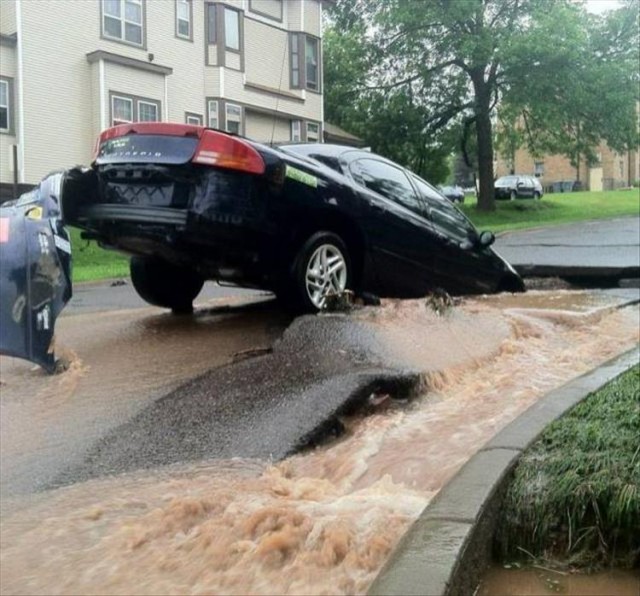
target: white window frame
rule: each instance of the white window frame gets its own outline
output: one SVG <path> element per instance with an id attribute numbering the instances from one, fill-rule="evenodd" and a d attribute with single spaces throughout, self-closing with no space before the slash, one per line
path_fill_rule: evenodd
<path id="1" fill-rule="evenodd" d="M 111 97 L 111 126 L 115 126 L 121 124 L 133 123 L 135 114 L 135 109 L 134 102 L 133 98 L 113 94 Z M 129 103 L 131 107 L 131 120 L 116 119 L 116 115 L 115 104 L 116 100 L 120 100 Z"/>
<path id="2" fill-rule="evenodd" d="M 202 126 L 202 116 L 195 114 L 186 114 L 185 121 L 186 124 L 198 126 Z"/>
<path id="3" fill-rule="evenodd" d="M 159 121 L 159 107 L 157 103 L 150 101 L 143 100 L 139 100 L 135 103 L 137 103 L 137 122 L 155 122 Z M 141 110 L 141 105 L 145 105 L 154 107 L 156 118 L 155 120 L 142 120 L 140 116 Z"/>
<path id="4" fill-rule="evenodd" d="M 219 104 L 218 100 L 208 100 L 207 105 L 207 122 L 208 128 L 220 129 L 219 122 Z M 216 123 L 212 126 L 212 120 Z"/>
<path id="5" fill-rule="evenodd" d="M 107 39 L 114 40 L 139 47 L 144 47 L 145 43 L 145 5 L 143 0 L 119 0 L 120 8 L 120 17 L 108 14 L 105 9 L 107 0 L 101 0 L 102 16 L 102 35 Z M 121 37 L 114 36 L 107 33 L 105 22 L 106 18 L 120 21 L 121 25 Z M 140 23 L 126 19 L 126 3 L 134 4 L 140 7 Z M 140 42 L 130 40 L 126 38 L 126 24 L 128 24 L 140 27 Z"/>
<path id="6" fill-rule="evenodd" d="M 320 88 L 320 43 L 318 39 L 306 34 L 304 42 L 304 58 L 305 80 L 305 88 L 314 91 L 319 92 Z M 309 80 L 307 64 L 308 56 L 308 47 L 310 42 L 315 45 L 316 53 L 315 72 L 316 70 L 316 79 L 311 85 Z"/>
<path id="7" fill-rule="evenodd" d="M 291 129 L 290 140 L 294 142 L 302 142 L 302 125 L 301 120 L 291 120 Z"/>
<path id="8" fill-rule="evenodd" d="M 237 133 L 234 132 L 233 134 L 241 135 L 243 127 L 242 126 L 243 115 L 242 106 L 237 104 L 229 103 L 225 103 L 225 129 L 227 132 L 231 132 L 228 125 L 230 121 L 237 122 L 238 124 L 238 129 Z M 237 121 L 235 114 L 231 120 L 229 114 L 229 108 L 234 108 L 238 110 Z"/>
<path id="9" fill-rule="evenodd" d="M 176 18 L 176 36 L 182 39 L 191 40 L 192 38 L 192 25 L 191 21 L 192 9 L 191 0 L 175 0 Z M 186 35 L 180 33 L 180 21 L 186 22 L 188 27 L 188 32 Z M 179 6 L 185 6 L 187 13 L 187 18 L 185 19 L 179 16 Z"/>
<path id="10" fill-rule="evenodd" d="M 307 142 L 320 142 L 320 124 L 312 122 L 306 122 L 306 132 Z M 310 139 L 310 127 L 316 127 L 316 133 L 311 133 L 316 139 Z"/>
<path id="11" fill-rule="evenodd" d="M 291 70 L 290 79 L 291 88 L 300 88 L 301 84 L 300 77 L 301 77 L 300 68 L 300 42 L 301 36 L 297 33 L 292 33 L 290 39 Z"/>
<path id="12" fill-rule="evenodd" d="M 10 86 L 8 81 L 4 80 L 0 80 L 0 86 L 5 87 L 6 104 L 0 104 L 0 108 L 5 108 L 7 112 L 7 126 L 5 129 L 4 127 L 0 128 L 0 131 L 5 132 L 9 132 L 11 128 L 11 109 Z"/>
<path id="13" fill-rule="evenodd" d="M 242 42 L 241 37 L 241 25 L 240 21 L 241 17 L 241 12 L 235 9 L 225 5 L 223 10 L 225 50 L 238 53 L 241 53 Z M 235 13 L 237 21 L 237 41 L 238 47 L 236 48 L 228 45 L 228 31 L 231 27 L 228 27 L 227 16 L 230 13 Z"/>

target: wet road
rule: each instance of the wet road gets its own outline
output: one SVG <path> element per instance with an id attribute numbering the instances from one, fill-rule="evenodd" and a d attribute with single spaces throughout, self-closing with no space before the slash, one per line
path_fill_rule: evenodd
<path id="1" fill-rule="evenodd" d="M 117 280 L 74 284 L 72 298 L 63 311 L 61 316 L 65 316 L 104 311 L 140 308 L 149 306 L 138 295 L 128 278 Z M 225 299 L 229 298 L 233 301 L 241 298 L 245 300 L 262 299 L 269 297 L 269 293 L 262 291 L 226 286 L 220 286 L 213 282 L 206 282 L 200 294 L 197 299 L 197 303 L 217 301 L 221 304 L 225 304 Z"/>
<path id="2" fill-rule="evenodd" d="M 638 343 L 638 291 L 621 290 L 601 292 L 538 292 L 467 299 L 444 311 L 434 311 L 432 301 L 385 301 L 381 307 L 363 309 L 346 316 L 334 315 L 296 319 L 270 353 L 233 366 L 216 368 L 141 407 L 91 449 L 88 464 L 126 470 L 173 461 L 177 464 L 93 480 L 39 494 L 2 517 L 0 592 L 15 594 L 86 593 L 363 594 L 408 526 L 432 498 L 484 443 L 545 393 Z M 110 345 L 105 369 L 113 375 L 106 397 L 116 400 L 123 387 L 142 386 L 188 366 L 207 346 L 208 326 L 226 319 L 199 309 L 193 320 L 137 310 L 64 318 L 65 326 L 77 319 L 85 322 L 85 334 L 104 319 L 122 327 L 116 335 L 121 343 L 124 331 L 151 340 L 122 352 Z M 411 403 L 390 399 L 391 387 L 370 388 L 374 396 L 365 394 L 365 410 L 342 412 L 343 436 L 276 463 L 285 442 L 300 436 L 345 400 L 352 377 L 321 389 L 327 362 L 350 374 L 360 374 L 377 360 L 388 367 L 424 371 L 419 394 Z M 234 442 L 228 453 L 263 453 L 264 458 L 194 461 L 198 457 L 223 453 Z M 158 356 L 176 344 L 181 350 L 197 350 L 170 367 Z M 46 402 L 51 408 L 75 398 L 54 384 Z M 252 308 L 227 323 L 247 331 Z M 288 378 L 294 400 L 278 394 L 279 379 Z M 129 374 L 141 367 L 140 378 L 120 378 L 118 365 Z M 38 439 L 37 418 L 30 420 L 31 441 Z M 244 400 L 240 389 L 259 375 Z M 270 305 L 254 315 L 263 325 Z M 105 351 L 103 334 L 95 344 Z M 77 459 L 69 464 L 78 471 Z"/>
<path id="3" fill-rule="evenodd" d="M 609 220 L 583 222 L 532 230 L 511 232 L 500 236 L 495 243 L 496 250 L 522 273 L 536 275 L 557 275 L 561 277 L 567 273 L 573 276 L 622 274 L 626 277 L 640 277 L 640 217 L 629 217 Z"/>
<path id="4" fill-rule="evenodd" d="M 56 327 L 56 353 L 70 361 L 70 370 L 52 377 L 30 363 L 9 357 L 0 357 L 0 492 L 3 506 L 7 497 L 30 493 L 48 484 L 66 468 L 82 461 L 90 447 L 113 428 L 124 424 L 147 406 L 188 380 L 232 361 L 235 354 L 269 347 L 279 337 L 290 321 L 268 297 L 241 292 L 221 297 L 222 289 L 210 286 L 196 301 L 196 311 L 193 316 L 176 317 L 161 309 L 147 306 L 134 296 L 130 286 L 99 286 L 79 286 L 74 303 L 58 321 Z"/>

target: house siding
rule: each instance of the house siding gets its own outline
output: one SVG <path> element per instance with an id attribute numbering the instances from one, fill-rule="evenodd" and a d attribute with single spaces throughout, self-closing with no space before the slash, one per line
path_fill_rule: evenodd
<path id="1" fill-rule="evenodd" d="M 13 181 L 13 158 L 12 145 L 17 143 L 15 132 L 17 119 L 16 116 L 17 100 L 16 79 L 16 51 L 14 47 L 0 46 L 0 76 L 13 81 L 9 93 L 13 92 L 10 101 L 10 124 L 13 123 L 12 134 L 6 133 L 0 133 L 0 181 L 9 183 Z"/>
<path id="2" fill-rule="evenodd" d="M 297 1 L 290 1 L 286 2 L 286 11 L 288 19 L 288 24 L 291 31 L 302 31 L 302 19 L 303 11 L 305 8 L 305 0 L 299 0 Z"/>
<path id="3" fill-rule="evenodd" d="M 249 11 L 254 14 L 264 16 L 273 20 L 282 22 L 285 11 L 284 0 L 248 0 Z"/>
<path id="4" fill-rule="evenodd" d="M 16 7 L 14 2 L 8 2 L 4 0 L 0 0 L 0 34 L 10 35 L 16 32 Z"/>
<path id="5" fill-rule="evenodd" d="M 306 2 L 305 5 L 304 32 L 308 33 L 317 37 L 321 37 L 321 5 L 317 2 Z"/>
<path id="6" fill-rule="evenodd" d="M 274 115 L 274 116 L 258 113 L 249 109 L 245 109 L 246 119 L 246 135 L 258 141 L 269 144 L 273 139 L 284 140 L 290 139 L 290 119 Z"/>
<path id="7" fill-rule="evenodd" d="M 282 22 L 249 11 L 249 0 L 225 0 L 219 4 L 229 5 L 241 11 L 244 43 L 241 54 L 224 52 L 226 67 L 207 65 L 206 55 L 218 60 L 217 46 L 206 45 L 205 0 L 193 0 L 192 41 L 175 37 L 175 4 L 168 0 L 145 0 L 145 47 L 138 47 L 102 37 L 101 8 L 98 0 L 39 0 L 35 2 L 21 2 L 23 59 L 25 183 L 36 183 L 51 170 L 90 162 L 96 138 L 103 126 L 110 124 L 110 92 L 152 99 L 162 106 L 161 119 L 184 123 L 186 111 L 206 116 L 206 97 L 219 97 L 246 107 L 246 135 L 253 136 L 252 130 L 264 137 L 263 118 L 251 125 L 251 106 L 280 113 L 283 124 L 276 127 L 276 141 L 289 140 L 289 119 L 296 118 L 318 121 L 322 119 L 322 95 L 289 88 L 288 27 L 300 26 L 304 9 L 305 30 L 318 36 L 320 7 L 317 0 L 284 3 Z M 15 32 L 15 0 L 0 0 L 0 29 L 6 36 Z M 15 78 L 17 87 L 16 49 L 2 44 L 0 48 L 0 74 Z M 8 169 L 8 146 L 16 142 L 15 137 L 0 134 L 0 182 L 10 182 L 13 176 Z M 51 45 L 50 36 L 42 34 L 42 23 L 56 24 L 56 46 Z M 136 63 L 127 66 L 116 62 L 122 58 L 133 59 Z M 264 13 L 275 10 L 276 3 L 269 1 Z M 100 81 L 100 59 L 103 65 L 104 81 Z M 101 101 L 104 107 L 104 122 L 101 122 Z"/>

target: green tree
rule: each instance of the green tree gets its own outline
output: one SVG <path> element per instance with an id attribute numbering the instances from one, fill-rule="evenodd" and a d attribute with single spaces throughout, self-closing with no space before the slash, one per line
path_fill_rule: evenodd
<path id="1" fill-rule="evenodd" d="M 410 84 L 403 85 L 377 86 L 368 78 L 382 58 L 381 50 L 366 32 L 368 25 L 363 17 L 364 11 L 356 11 L 357 4 L 340 3 L 341 10 L 334 10 L 331 24 L 324 33 L 324 42 L 325 119 L 344 128 L 362 138 L 376 152 L 404 165 L 433 183 L 443 182 L 449 174 L 448 158 L 457 140 L 449 130 L 438 127 L 428 129 L 429 115 L 421 99 L 413 90 Z"/>
<path id="2" fill-rule="evenodd" d="M 640 79 L 638 57 L 639 4 L 630 2 L 600 18 L 584 13 L 579 6 L 571 5 L 557 7 L 552 14 L 542 14 L 526 35 L 512 46 L 512 68 L 527 68 L 528 75 L 504 91 L 501 111 L 508 115 L 509 124 L 505 124 L 503 137 L 508 138 L 510 133 L 517 130 L 512 146 L 526 145 L 533 154 L 548 152 L 563 154 L 569 158 L 579 179 L 581 162 L 590 166 L 597 161 L 596 149 L 603 139 L 612 148 L 621 152 L 638 146 L 637 105 Z"/>
<path id="3" fill-rule="evenodd" d="M 519 135 L 526 135 L 532 147 L 573 147 L 574 154 L 587 155 L 596 137 L 611 139 L 613 148 L 630 142 L 629 126 L 637 95 L 637 65 L 630 68 L 630 56 L 638 48 L 637 3 L 631 2 L 604 20 L 589 16 L 581 5 L 569 0 L 338 0 L 332 12 L 335 25 L 327 40 L 327 56 L 332 62 L 326 71 L 327 105 L 331 114 L 336 101 L 346 104 L 335 108 L 340 122 L 357 127 L 364 113 L 369 119 L 380 106 L 395 110 L 402 96 L 411 112 L 413 139 L 420 134 L 434 144 L 440 139 L 450 141 L 453 129 L 462 134 L 462 146 L 466 149 L 470 134 L 474 134 L 479 177 L 479 209 L 493 210 L 494 115 L 498 104 L 509 114 L 520 114 L 513 125 L 505 141 L 515 146 Z M 331 97 L 332 75 L 338 76 L 340 93 Z M 609 102 L 597 104 L 596 98 L 615 89 Z M 342 53 L 333 53 L 334 43 L 338 44 Z M 394 144 L 401 147 L 403 139 L 394 138 Z M 347 72 L 337 73 L 343 65 Z M 396 137 L 405 133 L 399 128 Z"/>

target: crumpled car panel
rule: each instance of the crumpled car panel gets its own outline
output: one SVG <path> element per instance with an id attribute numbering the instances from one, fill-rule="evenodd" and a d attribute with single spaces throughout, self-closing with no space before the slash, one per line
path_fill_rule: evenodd
<path id="1" fill-rule="evenodd" d="M 60 193 L 64 178 L 64 173 L 55 173 L 44 179 L 37 188 L 16 201 L 4 204 L 0 210 L 0 353 L 29 360 L 40 365 L 50 373 L 56 369 L 54 349 L 54 329 L 56 318 L 72 296 L 71 273 L 71 248 L 69 235 L 63 225 L 60 206 Z"/>

